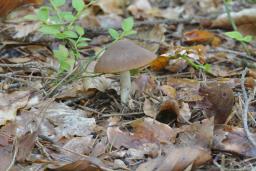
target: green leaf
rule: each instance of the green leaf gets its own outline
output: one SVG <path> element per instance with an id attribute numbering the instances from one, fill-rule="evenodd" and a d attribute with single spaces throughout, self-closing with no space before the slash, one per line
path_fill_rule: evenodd
<path id="1" fill-rule="evenodd" d="M 68 50 L 65 46 L 61 45 L 58 46 L 60 47 L 56 50 L 53 50 L 54 56 L 57 60 L 58 59 L 59 62 L 65 61 L 66 58 L 67 60 L 68 54 L 69 56 Z"/>
<path id="2" fill-rule="evenodd" d="M 78 38 L 78 36 L 75 32 L 68 30 L 69 31 L 65 31 L 62 33 L 68 37 L 66 38 Z"/>
<path id="3" fill-rule="evenodd" d="M 60 27 L 58 26 L 53 25 L 55 26 L 52 25 L 42 25 L 40 29 L 38 30 L 41 32 L 45 34 L 55 35 L 59 33 L 60 33 Z"/>
<path id="4" fill-rule="evenodd" d="M 84 37 L 82 37 L 78 40 L 81 41 L 90 41 L 91 39 Z"/>
<path id="5" fill-rule="evenodd" d="M 49 8 L 47 7 L 42 7 L 38 10 L 37 15 L 37 17 L 40 21 L 47 22 L 47 21 L 49 17 Z"/>
<path id="6" fill-rule="evenodd" d="M 85 5 L 84 1 L 82 0 L 72 0 L 72 7 L 76 9 L 77 12 L 80 12 L 84 9 Z"/>
<path id="7" fill-rule="evenodd" d="M 81 42 L 77 44 L 77 47 L 80 48 L 88 46 L 88 43 L 84 42 Z"/>
<path id="8" fill-rule="evenodd" d="M 231 32 L 227 32 L 224 34 L 231 38 L 238 40 L 241 40 L 243 37 L 241 33 L 237 31 L 233 31 Z"/>
<path id="9" fill-rule="evenodd" d="M 73 21 L 75 17 L 73 15 L 71 12 L 61 12 L 60 15 L 64 20 L 69 21 Z"/>
<path id="10" fill-rule="evenodd" d="M 124 32 L 124 36 L 127 36 L 132 35 L 138 33 L 134 30 L 132 30 Z"/>
<path id="11" fill-rule="evenodd" d="M 112 38 L 116 40 L 119 39 L 120 35 L 121 34 L 117 33 L 119 32 L 114 29 L 110 28 L 109 30 L 108 28 L 108 31 Z"/>
<path id="12" fill-rule="evenodd" d="M 123 31 L 128 31 L 132 30 L 134 25 L 134 21 L 132 17 L 127 17 L 129 18 L 124 19 L 122 23 L 122 27 Z"/>
<path id="13" fill-rule="evenodd" d="M 243 41 L 247 43 L 250 43 L 252 41 L 253 37 L 250 35 L 246 35 L 248 36 L 243 37 Z"/>
<path id="14" fill-rule="evenodd" d="M 231 31 L 233 32 L 226 32 L 225 35 L 227 35 L 229 37 L 234 39 L 238 41 L 249 43 L 251 40 L 252 42 L 252 36 L 248 35 L 247 36 L 243 36 L 240 32 L 236 31 Z"/>
<path id="15" fill-rule="evenodd" d="M 54 6 L 59 7 L 65 4 L 67 2 L 64 0 L 52 0 L 52 4 L 53 2 Z"/>
<path id="16" fill-rule="evenodd" d="M 75 29 L 77 33 L 81 36 L 84 35 L 84 28 L 80 26 L 76 25 L 78 26 L 75 26 Z"/>

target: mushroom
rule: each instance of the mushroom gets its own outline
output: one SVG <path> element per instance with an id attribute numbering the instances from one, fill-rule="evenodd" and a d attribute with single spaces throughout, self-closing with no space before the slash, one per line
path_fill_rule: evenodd
<path id="1" fill-rule="evenodd" d="M 120 82 L 121 102 L 123 103 L 127 103 L 129 95 L 131 89 L 131 85 L 130 70 L 139 68 L 144 66 L 148 64 L 156 58 L 155 54 L 141 47 L 129 40 L 125 39 L 124 40 L 120 40 L 115 43 L 108 48 L 97 62 L 95 68 L 95 72 L 100 73 L 120 73 Z"/>

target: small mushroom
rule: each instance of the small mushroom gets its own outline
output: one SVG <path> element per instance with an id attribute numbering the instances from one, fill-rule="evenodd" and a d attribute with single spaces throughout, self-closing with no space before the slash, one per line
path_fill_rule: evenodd
<path id="1" fill-rule="evenodd" d="M 137 45 L 131 41 L 126 39 L 118 41 L 108 48 L 101 57 L 96 64 L 95 68 L 95 72 L 100 73 L 120 73 L 120 80 L 121 98 L 121 102 L 123 103 L 127 103 L 129 95 L 131 89 L 131 85 L 130 70 L 139 68 L 144 66 L 148 64 L 156 58 L 155 54 Z"/>

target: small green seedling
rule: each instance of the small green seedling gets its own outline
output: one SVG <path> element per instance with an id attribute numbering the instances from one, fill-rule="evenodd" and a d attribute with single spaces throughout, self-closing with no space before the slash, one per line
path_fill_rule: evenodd
<path id="1" fill-rule="evenodd" d="M 120 32 L 112 28 L 108 29 L 108 31 L 111 36 L 114 40 L 115 41 L 117 41 L 124 38 L 125 37 L 131 35 L 136 34 L 136 32 L 137 31 L 133 30 L 134 24 L 134 19 L 131 17 L 127 17 L 129 18 L 124 19 L 121 25 L 122 27 L 122 32 Z"/>
<path id="2" fill-rule="evenodd" d="M 66 2 L 66 0 L 49 0 L 51 6 L 42 6 L 36 13 L 36 15 L 30 15 L 25 17 L 28 19 L 37 20 L 41 21 L 41 25 L 39 31 L 46 35 L 49 35 L 66 43 L 63 45 L 59 45 L 58 49 L 53 51 L 55 57 L 58 61 L 60 65 L 60 72 L 67 71 L 73 68 L 75 62 L 80 56 L 79 48 L 82 48 L 88 45 L 89 39 L 84 36 L 85 33 L 83 28 L 79 25 L 75 24 L 75 23 L 79 18 L 84 10 L 95 1 L 90 1 L 89 5 L 85 5 L 84 0 L 72 0 L 72 6 L 74 10 L 70 11 L 62 11 L 61 8 Z"/>
<path id="3" fill-rule="evenodd" d="M 226 32 L 225 35 L 237 41 L 245 43 L 250 43 L 252 41 L 253 37 L 250 35 L 243 36 L 239 31 L 232 31 L 230 32 Z"/>

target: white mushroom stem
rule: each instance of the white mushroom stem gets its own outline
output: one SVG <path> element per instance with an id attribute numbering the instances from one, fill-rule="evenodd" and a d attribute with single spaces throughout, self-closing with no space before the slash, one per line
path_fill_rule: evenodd
<path id="1" fill-rule="evenodd" d="M 125 104 L 128 102 L 129 95 L 131 90 L 131 84 L 130 71 L 123 71 L 125 72 L 121 72 L 120 75 L 120 86 L 121 98 L 121 102 Z"/>

